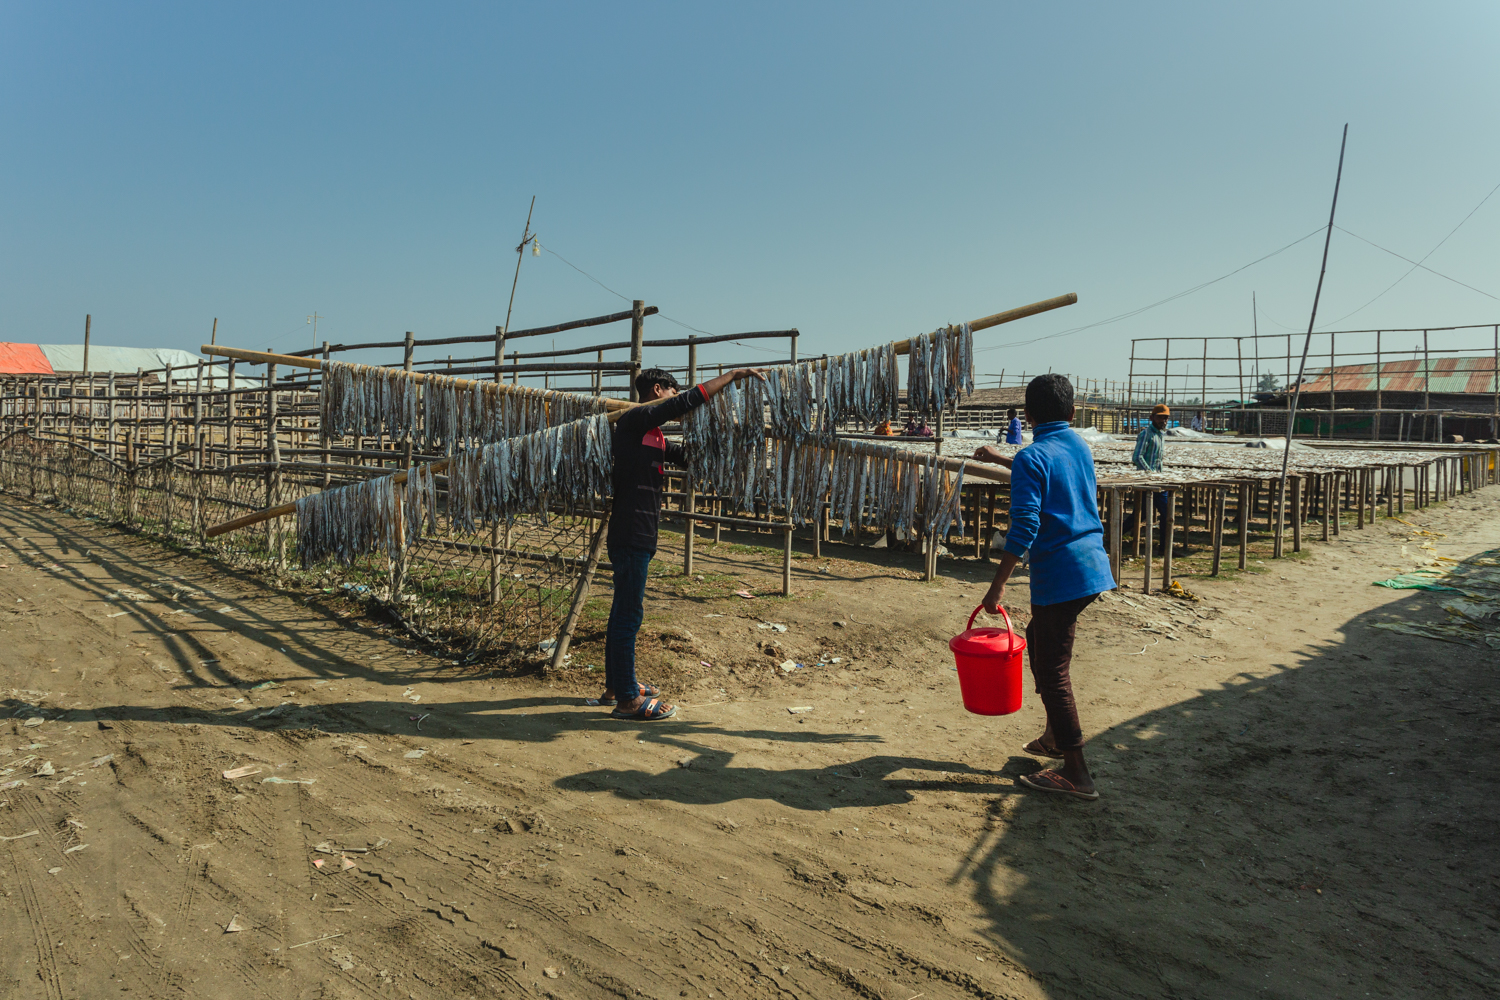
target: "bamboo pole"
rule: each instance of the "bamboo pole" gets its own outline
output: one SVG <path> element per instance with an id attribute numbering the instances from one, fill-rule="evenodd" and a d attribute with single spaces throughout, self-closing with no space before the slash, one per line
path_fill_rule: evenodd
<path id="1" fill-rule="evenodd" d="M 601 518 L 590 545 L 586 563 L 579 577 L 568 613 L 559 631 L 549 669 L 555 670 L 563 666 L 577 621 L 588 598 L 593 578 L 597 569 L 604 546 L 609 519 L 607 510 Z"/>
<path id="2" fill-rule="evenodd" d="M 1152 574 L 1154 512 L 1151 508 L 1150 497 L 1142 493 L 1141 498 L 1146 499 L 1144 516 L 1139 511 L 1141 505 L 1138 499 L 1137 534 L 1141 536 L 1141 526 L 1144 522 L 1144 572 L 1143 593 L 1151 594 Z"/>
<path id="3" fill-rule="evenodd" d="M 1242 481 L 1239 485 L 1238 498 L 1238 556 L 1237 567 L 1240 571 L 1247 568 L 1248 531 L 1250 514 L 1250 483 Z"/>
<path id="4" fill-rule="evenodd" d="M 251 351 L 217 345 L 201 345 L 201 351 L 206 355 L 223 357 L 265 364 L 274 364 L 320 371 L 324 366 L 322 359 L 301 356 Z M 968 325 L 975 332 L 1076 303 L 1078 298 L 1074 292 L 1061 296 L 994 314 L 972 321 Z M 637 404 L 624 400 L 606 398 L 607 409 L 618 411 L 628 409 Z M 897 355 L 909 354 L 914 337 L 894 344 Z M 411 372 L 410 377 L 419 382 L 430 381 L 440 373 Z M 456 379 L 460 388 L 482 383 L 476 380 Z M 819 366 L 826 365 L 826 359 L 820 359 Z M 924 337 L 932 338 L 935 334 L 925 334 Z"/>
<path id="5" fill-rule="evenodd" d="M 1214 486 L 1209 505 L 1212 522 L 1211 534 L 1212 554 L 1211 576 L 1218 576 L 1220 571 L 1222 552 L 1223 530 L 1223 518 L 1225 503 L 1225 489 L 1221 486 Z"/>
<path id="6" fill-rule="evenodd" d="M 690 577 L 694 571 L 696 524 L 692 516 L 696 509 L 696 490 L 690 474 L 685 474 L 683 509 L 686 514 L 684 532 L 684 575 Z M 694 336 L 689 336 L 689 345 L 687 349 L 687 381 L 690 386 L 697 386 L 697 347 Z"/>

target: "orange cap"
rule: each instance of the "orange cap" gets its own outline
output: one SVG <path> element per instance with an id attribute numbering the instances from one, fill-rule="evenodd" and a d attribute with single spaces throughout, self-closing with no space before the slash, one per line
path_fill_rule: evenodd
<path id="1" fill-rule="evenodd" d="M 1151 412 L 1153 416 L 1159 415 L 1166 416 L 1170 415 L 1169 407 L 1165 404 L 1157 404 L 1153 407 Z"/>

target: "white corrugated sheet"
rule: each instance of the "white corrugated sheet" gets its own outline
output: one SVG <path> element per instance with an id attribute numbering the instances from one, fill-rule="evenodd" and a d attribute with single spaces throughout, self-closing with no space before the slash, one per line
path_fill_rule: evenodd
<path id="1" fill-rule="evenodd" d="M 174 379 L 196 377 L 196 366 L 203 358 L 191 352 L 178 349 L 119 347 L 90 344 L 88 362 L 90 371 L 96 374 L 118 373 L 133 374 L 138 370 L 149 371 L 163 369 L 169 365 L 174 366 Z M 39 348 L 47 358 L 55 372 L 83 372 L 83 345 L 40 344 Z M 204 373 L 205 385 L 212 378 L 218 387 L 224 387 L 228 369 L 223 364 L 205 365 Z M 248 379 L 237 373 L 236 387 L 246 387 L 260 384 L 259 379 Z"/>

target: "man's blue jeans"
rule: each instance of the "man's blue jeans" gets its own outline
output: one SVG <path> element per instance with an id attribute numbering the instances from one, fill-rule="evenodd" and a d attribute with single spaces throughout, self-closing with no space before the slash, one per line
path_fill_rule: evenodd
<path id="1" fill-rule="evenodd" d="M 643 620 L 643 606 L 648 567 L 654 553 L 626 548 L 618 549 L 610 547 L 609 556 L 613 569 L 614 594 L 606 632 L 605 655 L 606 684 L 621 704 L 635 699 L 640 694 L 635 672 L 635 650 L 636 638 Z"/>

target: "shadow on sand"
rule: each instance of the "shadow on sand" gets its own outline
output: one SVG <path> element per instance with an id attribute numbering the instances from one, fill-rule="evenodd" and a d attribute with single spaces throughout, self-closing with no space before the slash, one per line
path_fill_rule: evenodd
<path id="1" fill-rule="evenodd" d="M 967 885 L 988 919 L 995 944 L 1044 978 L 1053 997 L 1446 997 L 1494 995 L 1500 976 L 1500 918 L 1494 904 L 1500 883 L 1500 807 L 1496 806 L 1500 711 L 1494 651 L 1372 629 L 1377 621 L 1442 622 L 1441 595 L 1418 591 L 1347 622 L 1266 679 L 1244 678 L 1092 736 L 1089 751 L 1104 798 L 1094 804 L 1015 793 L 993 807 L 999 821 L 975 843 L 953 881 Z"/>

